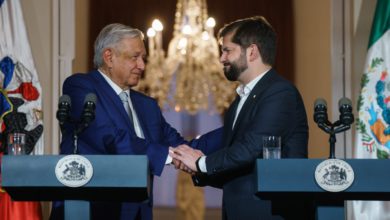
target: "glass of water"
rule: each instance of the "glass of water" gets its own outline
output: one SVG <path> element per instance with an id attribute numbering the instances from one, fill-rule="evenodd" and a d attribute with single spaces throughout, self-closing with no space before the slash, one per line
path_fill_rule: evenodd
<path id="1" fill-rule="evenodd" d="M 8 136 L 8 146 L 7 151 L 8 155 L 25 155 L 26 153 L 25 149 L 26 139 L 25 139 L 26 137 L 24 133 L 10 133 Z"/>
<path id="2" fill-rule="evenodd" d="M 281 137 L 279 136 L 264 136 L 263 139 L 263 159 L 280 159 L 281 157 Z"/>

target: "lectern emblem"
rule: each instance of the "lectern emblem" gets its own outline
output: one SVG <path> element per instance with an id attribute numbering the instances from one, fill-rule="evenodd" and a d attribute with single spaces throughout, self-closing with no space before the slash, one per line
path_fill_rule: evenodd
<path id="1" fill-rule="evenodd" d="M 315 171 L 315 178 L 318 185 L 323 189 L 330 192 L 339 192 L 344 190 L 351 186 L 354 180 L 354 172 L 351 166 L 346 162 L 342 160 L 336 159 L 329 159 L 320 163 L 317 167 Z"/>
<path id="2" fill-rule="evenodd" d="M 60 159 L 57 163 L 55 169 L 55 173 L 57 178 L 59 182 L 66 186 L 73 187 L 79 187 L 84 185 L 88 183 L 92 177 L 93 173 L 93 169 L 92 165 L 88 159 L 82 156 L 78 155 L 69 155 Z"/>

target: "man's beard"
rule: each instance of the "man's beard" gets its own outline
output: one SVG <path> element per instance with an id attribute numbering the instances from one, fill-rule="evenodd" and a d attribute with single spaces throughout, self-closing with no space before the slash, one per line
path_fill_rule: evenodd
<path id="1" fill-rule="evenodd" d="M 230 81 L 237 81 L 237 80 L 239 77 L 248 67 L 246 60 L 245 54 L 241 54 L 239 58 L 235 61 L 233 61 L 228 63 L 226 63 L 230 65 L 230 67 L 225 66 L 223 70 L 224 70 L 224 74 L 226 78 Z"/>

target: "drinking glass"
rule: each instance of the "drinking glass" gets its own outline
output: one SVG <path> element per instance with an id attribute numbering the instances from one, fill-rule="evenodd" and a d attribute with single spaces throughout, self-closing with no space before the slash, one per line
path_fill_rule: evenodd
<path id="1" fill-rule="evenodd" d="M 264 136 L 263 139 L 263 159 L 280 159 L 281 157 L 281 137 L 279 136 Z"/>
<path id="2" fill-rule="evenodd" d="M 8 147 L 7 149 L 8 155 L 23 155 L 26 153 L 25 150 L 26 138 L 24 133 L 10 133 L 8 136 Z"/>

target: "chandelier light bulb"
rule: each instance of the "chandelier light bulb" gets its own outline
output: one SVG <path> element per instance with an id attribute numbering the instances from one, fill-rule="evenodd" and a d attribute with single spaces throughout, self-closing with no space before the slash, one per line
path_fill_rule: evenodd
<path id="1" fill-rule="evenodd" d="M 182 49 L 186 48 L 187 44 L 187 39 L 185 38 L 181 38 L 178 43 L 177 48 L 178 49 Z"/>
<path id="2" fill-rule="evenodd" d="M 210 39 L 210 36 L 208 32 L 207 31 L 203 31 L 202 34 L 202 39 L 206 41 Z"/>
<path id="3" fill-rule="evenodd" d="M 147 35 L 148 37 L 152 37 L 156 36 L 156 32 L 154 28 L 149 28 L 147 31 Z"/>
<path id="4" fill-rule="evenodd" d="M 152 28 L 156 31 L 162 31 L 163 29 L 163 24 L 159 21 L 161 20 L 155 19 L 154 19 L 152 23 Z"/>
<path id="5" fill-rule="evenodd" d="M 215 19 L 213 17 L 209 17 L 206 22 L 206 26 L 210 28 L 211 28 L 215 27 L 216 23 Z"/>
<path id="6" fill-rule="evenodd" d="M 191 35 L 192 33 L 192 29 L 190 25 L 187 24 L 183 26 L 182 33 L 186 35 Z"/>

